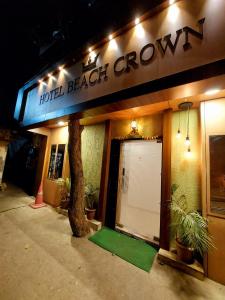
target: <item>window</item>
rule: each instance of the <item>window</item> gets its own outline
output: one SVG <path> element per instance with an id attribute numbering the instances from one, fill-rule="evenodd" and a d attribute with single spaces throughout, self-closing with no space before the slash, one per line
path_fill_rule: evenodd
<path id="1" fill-rule="evenodd" d="M 225 135 L 213 135 L 209 137 L 210 155 L 210 202 L 211 212 L 225 215 Z"/>
<path id="2" fill-rule="evenodd" d="M 51 150 L 49 166 L 48 174 L 48 178 L 55 179 L 62 177 L 63 164 L 64 160 L 65 148 L 65 144 L 62 144 L 56 145 L 55 144 L 51 146 Z"/>

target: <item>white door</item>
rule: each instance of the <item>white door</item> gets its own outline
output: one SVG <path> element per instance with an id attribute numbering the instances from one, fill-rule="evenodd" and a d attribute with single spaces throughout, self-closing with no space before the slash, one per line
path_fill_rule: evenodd
<path id="1" fill-rule="evenodd" d="M 157 143 L 157 141 L 126 141 L 121 146 L 120 170 L 119 179 L 118 194 L 117 205 L 116 224 L 120 227 L 129 232 L 152 240 L 159 238 L 160 224 L 160 213 L 161 191 L 161 175 L 162 153 L 162 143 Z"/>

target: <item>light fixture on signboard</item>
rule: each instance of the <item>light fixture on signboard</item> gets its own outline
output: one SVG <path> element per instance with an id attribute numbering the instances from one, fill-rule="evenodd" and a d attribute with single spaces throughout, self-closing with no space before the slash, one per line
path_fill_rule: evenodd
<path id="1" fill-rule="evenodd" d="M 135 20 L 135 25 L 138 25 L 140 23 L 140 19 L 137 17 Z"/>
<path id="2" fill-rule="evenodd" d="M 41 79 L 39 79 L 38 82 L 40 85 L 48 85 Z"/>
<path id="3" fill-rule="evenodd" d="M 49 79 L 56 81 L 56 78 L 50 73 L 49 72 L 47 76 L 49 77 Z"/>

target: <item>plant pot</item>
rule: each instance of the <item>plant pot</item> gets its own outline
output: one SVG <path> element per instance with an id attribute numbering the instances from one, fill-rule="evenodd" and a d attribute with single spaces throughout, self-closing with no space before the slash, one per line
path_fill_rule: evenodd
<path id="1" fill-rule="evenodd" d="M 189 264 L 193 263 L 194 257 L 193 259 L 193 254 L 194 250 L 191 248 L 187 247 L 183 245 L 177 240 L 176 239 L 176 243 L 177 255 L 178 259 L 185 263 Z"/>
<path id="2" fill-rule="evenodd" d="M 70 196 L 67 196 L 66 199 L 62 199 L 60 205 L 61 208 L 64 209 L 68 209 L 69 206 Z"/>
<path id="3" fill-rule="evenodd" d="M 85 209 L 88 221 L 89 220 L 93 220 L 95 217 L 96 209 L 92 209 L 86 208 Z"/>

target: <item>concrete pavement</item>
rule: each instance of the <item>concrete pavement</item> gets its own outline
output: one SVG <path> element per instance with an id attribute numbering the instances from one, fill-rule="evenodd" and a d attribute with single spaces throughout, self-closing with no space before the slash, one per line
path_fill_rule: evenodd
<path id="1" fill-rule="evenodd" d="M 20 190 L 12 186 L 5 192 L 0 192 L 0 293 L 0 300 L 27 300 L 40 299 L 44 300 L 57 299 L 67 300 L 100 299 L 115 300 L 119 299 L 160 300 L 204 299 L 214 300 L 225 299 L 225 287 L 208 279 L 201 281 L 165 265 L 159 265 L 156 259 L 150 273 L 146 273 L 116 256 L 95 245 L 86 238 L 77 239 L 71 236 L 71 232 L 67 217 L 59 214 L 49 206 L 35 210 L 28 206 L 33 200 Z"/>

